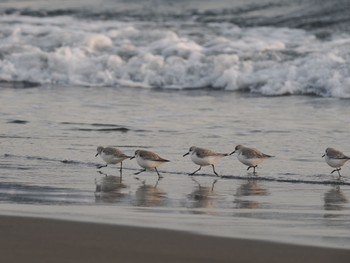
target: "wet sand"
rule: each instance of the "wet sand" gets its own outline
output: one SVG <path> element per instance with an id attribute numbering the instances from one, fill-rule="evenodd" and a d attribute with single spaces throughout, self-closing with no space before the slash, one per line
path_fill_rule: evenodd
<path id="1" fill-rule="evenodd" d="M 349 262 L 350 250 L 293 245 L 253 240 L 247 240 L 206 236 L 176 231 L 135 227 L 66 221 L 47 219 L 4 216 L 0 216 L 0 262 L 33 262 L 37 263 L 44 262 L 73 262 L 77 263 L 100 262 L 200 262 L 282 262 L 286 263 L 319 262 Z"/>

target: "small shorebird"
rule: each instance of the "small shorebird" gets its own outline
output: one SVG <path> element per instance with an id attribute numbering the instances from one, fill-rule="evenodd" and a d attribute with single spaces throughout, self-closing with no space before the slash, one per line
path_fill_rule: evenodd
<path id="1" fill-rule="evenodd" d="M 253 173 L 255 174 L 255 170 L 256 166 L 265 160 L 266 159 L 273 157 L 273 156 L 265 154 L 256 149 L 252 148 L 245 147 L 242 145 L 237 145 L 234 151 L 229 155 L 231 155 L 236 152 L 238 153 L 237 157 L 240 162 L 248 166 L 247 171 L 251 168 L 253 168 L 254 169 Z"/>
<path id="2" fill-rule="evenodd" d="M 149 151 L 141 150 L 136 150 L 135 153 L 136 154 L 132 157 L 129 158 L 132 159 L 136 157 L 137 163 L 144 169 L 134 174 L 136 175 L 141 173 L 147 170 L 148 169 L 155 169 L 157 173 L 159 178 L 162 178 L 157 169 L 157 167 L 163 163 L 167 162 L 171 162 L 170 161 L 162 158 L 157 154 L 153 152 Z"/>
<path id="3" fill-rule="evenodd" d="M 325 160 L 330 167 L 336 168 L 330 173 L 333 174 L 336 170 L 338 173 L 340 179 L 341 176 L 340 171 L 342 166 L 348 161 L 350 160 L 350 157 L 349 157 L 345 155 L 341 152 L 333 148 L 328 148 L 325 150 L 325 154 L 321 157 L 325 157 Z"/>
<path id="4" fill-rule="evenodd" d="M 223 157 L 227 156 L 230 154 L 217 153 L 213 151 L 207 149 L 201 148 L 194 146 L 192 146 L 187 153 L 183 155 L 183 157 L 187 156 L 189 153 L 192 161 L 201 167 L 192 173 L 188 175 L 193 175 L 200 170 L 201 170 L 202 166 L 206 166 L 211 165 L 213 169 L 214 174 L 218 176 L 219 176 L 215 170 L 214 164 L 215 164 L 220 161 Z"/>
<path id="5" fill-rule="evenodd" d="M 109 163 L 110 164 L 116 164 L 120 163 L 120 175 L 122 172 L 122 162 L 126 159 L 127 159 L 131 157 L 126 155 L 117 148 L 112 146 L 106 147 L 98 146 L 97 149 L 97 153 L 95 156 L 96 158 L 99 154 L 106 163 L 106 165 L 100 165 L 96 167 L 99 169 L 103 167 L 107 167 Z"/>

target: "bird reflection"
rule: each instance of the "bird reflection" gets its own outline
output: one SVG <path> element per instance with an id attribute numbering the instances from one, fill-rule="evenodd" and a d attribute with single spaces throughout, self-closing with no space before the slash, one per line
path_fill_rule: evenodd
<path id="1" fill-rule="evenodd" d="M 167 201 L 167 194 L 161 190 L 158 186 L 158 184 L 161 179 L 162 178 L 158 178 L 158 179 L 154 185 L 147 185 L 145 181 L 143 181 L 141 186 L 136 190 L 135 195 L 135 201 L 134 205 L 137 206 L 150 207 L 165 206 Z"/>
<path id="2" fill-rule="evenodd" d="M 269 194 L 269 192 L 264 188 L 260 185 L 258 184 L 256 180 L 248 180 L 247 182 L 239 186 L 236 191 L 236 196 L 265 196 Z"/>
<path id="3" fill-rule="evenodd" d="M 98 179 L 95 179 L 96 190 L 95 191 L 95 201 L 99 203 L 111 203 L 120 202 L 127 194 L 123 193 L 122 190 L 128 186 L 122 183 L 122 177 L 116 176 L 110 176 L 100 171 L 98 172 L 106 176 Z"/>
<path id="4" fill-rule="evenodd" d="M 236 208 L 251 208 L 249 209 L 257 208 L 261 208 L 262 204 L 258 201 L 246 200 L 241 199 L 240 197 L 255 196 L 265 196 L 269 195 L 269 191 L 260 185 L 258 183 L 256 180 L 248 180 L 247 182 L 241 185 L 237 188 L 235 196 L 237 197 L 234 201 L 235 204 L 236 202 Z"/>
<path id="5" fill-rule="evenodd" d="M 193 191 L 188 195 L 188 198 L 191 202 L 191 208 L 213 208 L 216 206 L 215 203 L 216 195 L 214 191 L 214 187 L 218 179 L 215 179 L 212 184 L 211 187 L 202 186 L 195 178 L 191 178 L 197 185 Z"/>
<path id="6" fill-rule="evenodd" d="M 327 210 L 341 210 L 343 209 L 345 204 L 349 202 L 348 201 L 346 197 L 342 191 L 341 190 L 339 185 L 337 186 L 332 186 L 332 188 L 324 194 L 324 209 Z"/>

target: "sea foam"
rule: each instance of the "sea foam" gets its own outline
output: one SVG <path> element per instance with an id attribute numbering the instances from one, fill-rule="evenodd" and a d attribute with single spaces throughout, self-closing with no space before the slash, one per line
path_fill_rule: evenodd
<path id="1" fill-rule="evenodd" d="M 13 82 L 27 82 L 48 85 L 56 84 L 71 86 L 79 85 L 90 86 L 133 86 L 149 88 L 155 87 L 164 89 L 209 88 L 238 91 L 244 91 L 268 96 L 309 94 L 313 95 L 346 98 L 350 98 L 350 35 L 335 35 L 327 40 L 321 40 L 309 32 L 296 29 L 269 27 L 257 27 L 243 28 L 227 23 L 211 23 L 203 24 L 194 22 L 182 27 L 179 21 L 165 25 L 149 22 L 89 21 L 66 16 L 48 17 L 27 17 L 13 14 L 1 16 L 0 41 L 0 81 Z"/>

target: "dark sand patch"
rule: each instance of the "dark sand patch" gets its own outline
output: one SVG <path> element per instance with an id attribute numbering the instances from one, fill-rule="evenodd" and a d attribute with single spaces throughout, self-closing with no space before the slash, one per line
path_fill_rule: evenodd
<path id="1" fill-rule="evenodd" d="M 47 263 L 64 262 L 84 263 L 93 262 L 145 262 L 159 263 L 184 262 L 235 262 L 302 263 L 319 262 L 317 263 L 333 262 L 342 263 L 349 262 L 350 250 L 296 245 L 284 244 L 269 242 L 205 236 L 182 232 L 168 230 L 123 226 L 44 219 L 6 216 L 0 216 L 0 262 L 15 262 L 38 263 L 43 262 Z"/>

